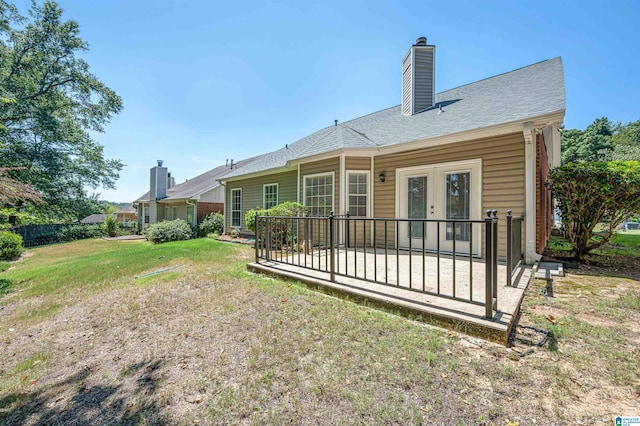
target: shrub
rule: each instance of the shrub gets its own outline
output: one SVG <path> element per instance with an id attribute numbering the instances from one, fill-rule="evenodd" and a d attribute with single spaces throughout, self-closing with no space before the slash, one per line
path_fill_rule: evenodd
<path id="1" fill-rule="evenodd" d="M 185 221 L 181 219 L 176 219 L 171 221 L 165 221 L 154 224 L 149 227 L 146 233 L 146 238 L 150 241 L 156 244 L 174 241 L 187 240 L 193 238 L 193 232 L 191 226 Z"/>
<path id="2" fill-rule="evenodd" d="M 106 230 L 107 234 L 109 234 L 109 236 L 116 236 L 119 226 L 117 220 L 112 216 L 114 215 L 107 215 L 105 218 L 104 223 Z"/>
<path id="3" fill-rule="evenodd" d="M 83 239 L 94 238 L 98 238 L 104 235 L 106 231 L 104 225 L 100 224 L 93 224 L 89 225 L 71 225 L 64 228 L 57 234 L 57 240 L 62 241 L 73 241 Z"/>
<path id="4" fill-rule="evenodd" d="M 213 233 L 221 234 L 223 232 L 224 224 L 224 215 L 221 213 L 210 213 L 203 219 L 199 226 L 199 235 L 204 236 Z"/>
<path id="5" fill-rule="evenodd" d="M 255 233 L 256 216 L 263 216 L 267 214 L 267 210 L 263 209 L 259 207 L 257 207 L 248 211 L 245 215 L 245 223 L 248 230 Z"/>
<path id="6" fill-rule="evenodd" d="M 581 259 L 589 252 L 607 243 L 620 223 L 626 218 L 640 213 L 640 161 L 614 161 L 608 163 L 592 162 L 568 163 L 551 171 L 549 180 L 546 184 L 550 186 L 560 211 L 567 238 L 571 245 L 576 258 Z M 603 232 L 596 234 L 594 230 L 599 223 L 604 225 Z"/>
<path id="7" fill-rule="evenodd" d="M 230 233 L 230 236 L 235 239 L 240 237 L 240 233 L 239 229 L 232 229 Z"/>
<path id="8" fill-rule="evenodd" d="M 0 231 L 0 260 L 10 260 L 16 258 L 22 254 L 24 250 L 23 244 L 23 240 L 21 236 L 12 232 L 6 231 Z"/>

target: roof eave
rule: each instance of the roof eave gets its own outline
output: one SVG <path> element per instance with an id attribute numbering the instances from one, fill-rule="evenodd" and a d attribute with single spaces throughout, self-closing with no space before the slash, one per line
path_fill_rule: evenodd
<path id="1" fill-rule="evenodd" d="M 284 172 L 295 170 L 289 167 L 287 162 L 287 165 L 275 168 L 268 169 L 260 171 L 236 176 L 220 178 L 218 181 L 221 185 L 225 185 L 230 182 L 269 175 Z"/>
<path id="2" fill-rule="evenodd" d="M 381 154 L 386 154 L 411 150 L 413 149 L 429 147 L 490 137 L 522 132 L 523 126 L 526 122 L 531 122 L 533 127 L 545 127 L 552 124 L 558 124 L 562 123 L 565 113 L 565 108 L 554 112 L 536 116 L 524 118 L 508 122 L 442 135 L 424 139 L 414 140 L 386 146 L 378 148 Z"/>

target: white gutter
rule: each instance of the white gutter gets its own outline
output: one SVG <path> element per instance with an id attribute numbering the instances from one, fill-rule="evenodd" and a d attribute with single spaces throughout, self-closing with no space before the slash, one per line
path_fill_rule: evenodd
<path id="1" fill-rule="evenodd" d="M 542 256 L 536 252 L 536 138 L 535 130 L 531 122 L 525 122 L 522 129 L 525 142 L 525 264 L 532 264 L 540 260 Z"/>

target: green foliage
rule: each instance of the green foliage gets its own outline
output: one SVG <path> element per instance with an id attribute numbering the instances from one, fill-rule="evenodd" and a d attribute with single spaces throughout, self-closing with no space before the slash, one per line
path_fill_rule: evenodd
<path id="1" fill-rule="evenodd" d="M 57 235 L 57 241 L 72 241 L 91 238 L 98 238 L 103 236 L 106 232 L 104 224 L 100 224 L 82 225 L 78 224 L 64 227 Z"/>
<path id="2" fill-rule="evenodd" d="M 28 18 L 21 16 L 15 8 L 2 0 L 0 10 L 0 167 L 11 167 L 6 176 L 37 190 L 47 204 L 38 207 L 59 218 L 78 212 L 75 201 L 87 199 L 86 188 L 113 188 L 123 165 L 119 160 L 105 158 L 102 146 L 92 139 L 91 132 L 102 132 L 112 116 L 122 109 L 122 100 L 92 73 L 87 62 L 81 58 L 88 49 L 88 44 L 79 37 L 79 26 L 76 22 L 62 19 L 62 9 L 54 2 L 46 0 L 40 5 L 33 1 Z"/>
<path id="3" fill-rule="evenodd" d="M 259 207 L 254 208 L 256 209 L 252 209 L 246 212 L 245 217 L 245 223 L 248 230 L 255 233 L 256 216 L 263 216 L 267 214 L 267 210 L 263 209 Z"/>
<path id="4" fill-rule="evenodd" d="M 104 223 L 106 230 L 109 235 L 115 234 L 119 228 L 118 224 L 116 220 L 113 215 L 107 215 L 104 221 Z"/>
<path id="5" fill-rule="evenodd" d="M 16 226 L 26 225 L 41 224 L 45 224 L 52 223 L 51 220 L 36 214 L 30 211 L 19 211 L 14 208 L 0 208 L 0 228 L 4 225 L 9 225 L 10 216 L 16 216 Z"/>
<path id="6" fill-rule="evenodd" d="M 584 130 L 572 129 L 562 132 L 562 163 L 582 161 L 627 161 L 631 160 L 640 161 L 640 120 L 625 124 L 613 123 L 608 119 L 604 117 L 597 119 Z"/>
<path id="7" fill-rule="evenodd" d="M 4 272 L 4 271 L 8 270 L 9 266 L 10 266 L 9 262 L 5 261 L 0 261 L 0 272 Z"/>
<path id="8" fill-rule="evenodd" d="M 151 225 L 146 232 L 146 236 L 148 240 L 156 244 L 174 241 L 187 240 L 193 238 L 193 232 L 191 226 L 185 221 L 181 219 L 177 219 L 170 221 L 164 221 Z"/>
<path id="9" fill-rule="evenodd" d="M 612 145 L 611 140 L 614 124 L 607 118 L 603 117 L 597 119 L 583 131 L 575 129 L 567 130 L 562 133 L 562 163 L 581 161 L 602 161 L 606 159 L 607 154 L 611 149 Z"/>
<path id="10" fill-rule="evenodd" d="M 224 224 L 224 215 L 221 213 L 210 213 L 205 217 L 199 225 L 199 234 L 202 236 L 207 235 L 213 233 L 220 234 L 223 232 Z"/>
<path id="11" fill-rule="evenodd" d="M 284 202 L 267 210 L 257 207 L 254 209 L 248 211 L 245 215 L 245 222 L 248 229 L 255 233 L 256 216 L 266 216 L 264 215 L 280 217 L 295 217 L 307 215 L 307 210 L 302 204 L 294 202 Z M 277 223 L 273 219 L 270 223 Z"/>
<path id="12" fill-rule="evenodd" d="M 612 138 L 613 148 L 609 154 L 609 159 L 624 161 L 633 160 L 640 161 L 640 119 L 634 122 L 631 122 L 625 125 L 617 124 L 616 131 Z"/>
<path id="13" fill-rule="evenodd" d="M 615 161 L 610 163 L 592 162 L 569 163 L 551 171 L 549 185 L 558 204 L 568 240 L 571 245 L 575 255 L 579 259 L 591 251 L 600 247 L 609 241 L 618 225 L 627 217 L 640 213 L 640 161 Z M 604 230 L 596 234 L 595 229 L 598 224 L 604 224 Z"/>
<path id="14" fill-rule="evenodd" d="M 21 236 L 12 232 L 6 231 L 0 231 L 0 260 L 8 260 L 15 259 L 23 253 L 24 249 L 23 244 L 23 240 Z"/>
<path id="15" fill-rule="evenodd" d="M 245 216 L 245 220 L 247 227 L 255 233 L 257 216 L 270 216 L 269 223 L 270 248 L 274 249 L 282 247 L 284 245 L 294 245 L 297 233 L 293 231 L 296 223 L 288 218 L 305 216 L 307 212 L 306 208 L 302 204 L 294 202 L 284 202 L 267 210 L 261 209 L 250 210 Z M 264 244 L 265 240 L 260 243 Z"/>
<path id="16" fill-rule="evenodd" d="M 233 238 L 238 238 L 240 237 L 240 233 L 239 229 L 232 229 L 230 233 L 230 236 Z"/>

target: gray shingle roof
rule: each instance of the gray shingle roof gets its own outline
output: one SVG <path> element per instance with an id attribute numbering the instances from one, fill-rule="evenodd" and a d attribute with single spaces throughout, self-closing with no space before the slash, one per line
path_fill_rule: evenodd
<path id="1" fill-rule="evenodd" d="M 400 105 L 322 129 L 280 149 L 245 161 L 245 165 L 224 176 L 228 178 L 266 171 L 283 167 L 290 161 L 347 148 L 372 148 L 389 146 L 521 120 L 558 112 L 565 110 L 564 72 L 561 58 L 557 57 L 436 94 L 436 106 L 411 116 L 402 115 Z"/>
<path id="2" fill-rule="evenodd" d="M 194 198 L 204 193 L 214 189 L 220 185 L 219 179 L 232 172 L 234 172 L 248 162 L 253 162 L 254 157 L 234 163 L 233 170 L 226 166 L 219 166 L 179 184 L 172 188 L 168 189 L 166 198 L 161 200 L 165 201 Z M 134 201 L 136 202 L 149 201 L 150 192 L 147 192 Z"/>

